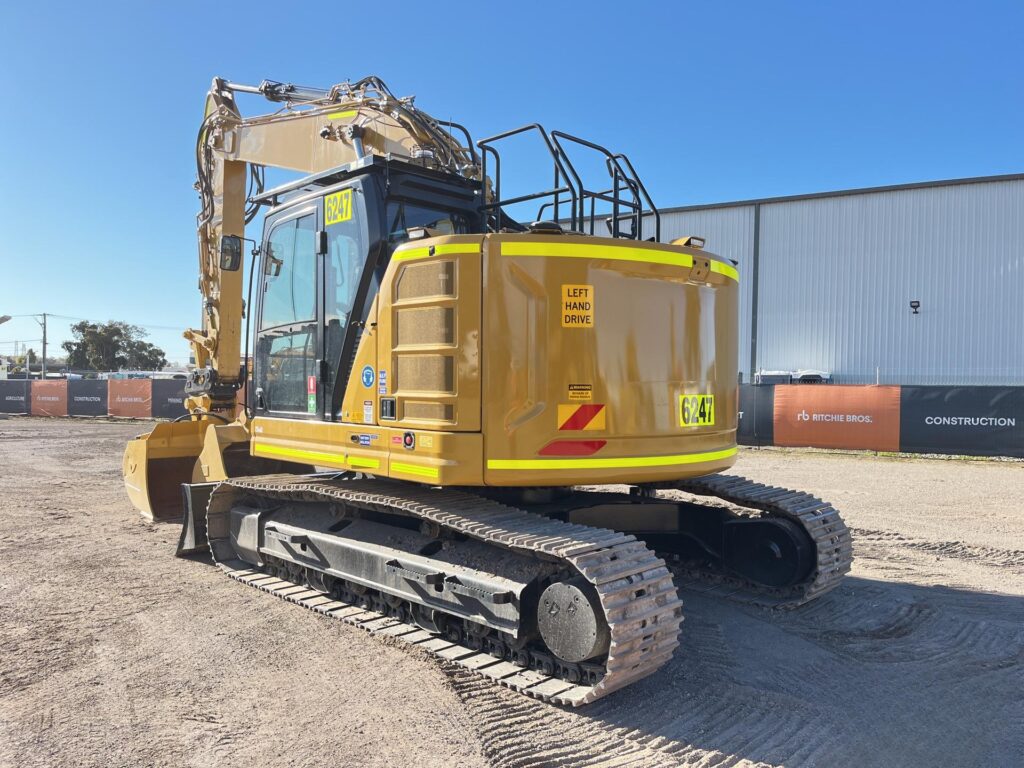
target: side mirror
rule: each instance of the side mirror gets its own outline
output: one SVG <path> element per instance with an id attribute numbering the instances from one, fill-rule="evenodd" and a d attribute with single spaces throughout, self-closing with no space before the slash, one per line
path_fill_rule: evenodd
<path id="1" fill-rule="evenodd" d="M 242 237 L 235 235 L 222 235 L 220 242 L 220 269 L 227 271 L 236 271 L 240 268 L 242 260 Z"/>

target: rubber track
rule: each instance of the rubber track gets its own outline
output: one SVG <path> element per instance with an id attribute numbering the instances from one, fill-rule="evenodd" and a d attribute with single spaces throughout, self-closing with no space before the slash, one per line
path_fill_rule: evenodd
<path id="1" fill-rule="evenodd" d="M 853 558 L 852 539 L 850 532 L 837 511 L 828 503 L 807 493 L 757 483 L 742 477 L 729 475 L 713 475 L 678 483 L 677 489 L 691 494 L 715 497 L 734 505 L 758 511 L 763 515 L 785 518 L 801 526 L 814 542 L 817 554 L 817 563 L 805 582 L 786 588 L 765 587 L 734 576 L 682 566 L 674 568 L 682 586 L 716 595 L 767 606 L 781 608 L 797 607 L 834 589 L 851 567 Z"/>
<path id="2" fill-rule="evenodd" d="M 665 562 L 634 537 L 606 529 L 567 523 L 509 507 L 465 492 L 363 480 L 308 480 L 291 474 L 233 479 L 220 484 L 211 496 L 208 514 L 211 550 L 217 560 L 218 544 L 225 555 L 225 539 L 214 539 L 213 515 L 223 515 L 237 499 L 251 492 L 270 497 L 298 501 L 338 502 L 361 508 L 416 517 L 492 545 L 570 565 L 594 585 L 610 629 L 610 644 L 603 677 L 593 685 L 575 684 L 448 641 L 425 630 L 334 599 L 318 591 L 259 573 L 237 559 L 219 563 L 229 576 L 280 597 L 379 634 L 387 634 L 413 643 L 444 659 L 536 698 L 579 707 L 654 672 L 668 661 L 677 645 L 682 605 Z"/>

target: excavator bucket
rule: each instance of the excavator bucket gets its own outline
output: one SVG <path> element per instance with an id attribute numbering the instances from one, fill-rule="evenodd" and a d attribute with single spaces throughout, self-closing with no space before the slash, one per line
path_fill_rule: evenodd
<path id="1" fill-rule="evenodd" d="M 158 423 L 150 433 L 138 437 L 128 443 L 124 456 L 123 467 L 126 489 L 132 503 L 146 518 L 157 521 L 189 522 L 183 515 L 190 509 L 182 494 L 182 484 L 205 484 L 235 477 L 286 472 L 305 474 L 315 471 L 313 466 L 251 456 L 249 450 L 249 433 L 242 423 L 215 424 L 205 421 Z"/>
<path id="2" fill-rule="evenodd" d="M 123 461 L 124 482 L 130 501 L 144 516 L 154 521 L 181 520 L 182 510 L 181 484 L 192 482 L 195 463 L 203 449 L 208 422 L 199 421 L 158 423 L 151 432 L 128 442 Z"/>

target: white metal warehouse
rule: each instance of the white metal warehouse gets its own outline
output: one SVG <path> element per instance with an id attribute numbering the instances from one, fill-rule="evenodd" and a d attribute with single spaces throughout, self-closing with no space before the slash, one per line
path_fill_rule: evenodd
<path id="1" fill-rule="evenodd" d="M 832 372 L 836 383 L 948 384 L 1024 385 L 1024 174 L 943 181 L 667 209 L 662 211 L 662 242 L 687 235 L 703 236 L 709 251 L 738 261 L 741 276 L 740 369 L 745 383 L 758 371 L 816 369 Z M 920 302 L 916 314 L 910 302 Z"/>

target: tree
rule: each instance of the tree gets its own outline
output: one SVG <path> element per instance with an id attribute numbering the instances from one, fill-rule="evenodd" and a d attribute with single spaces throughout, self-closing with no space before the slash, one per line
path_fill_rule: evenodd
<path id="1" fill-rule="evenodd" d="M 161 370 L 168 364 L 163 350 L 143 340 L 147 333 L 141 328 L 124 322 L 112 321 L 102 324 L 81 321 L 70 327 L 75 340 L 65 342 L 61 345 L 67 353 L 67 367 L 72 370 L 90 369 L 100 371 L 113 371 L 125 368 L 145 370 Z"/>
<path id="2" fill-rule="evenodd" d="M 127 362 L 125 367 L 140 370 L 162 370 L 168 363 L 165 357 L 163 350 L 148 342 L 137 338 L 126 343 L 125 350 Z"/>

